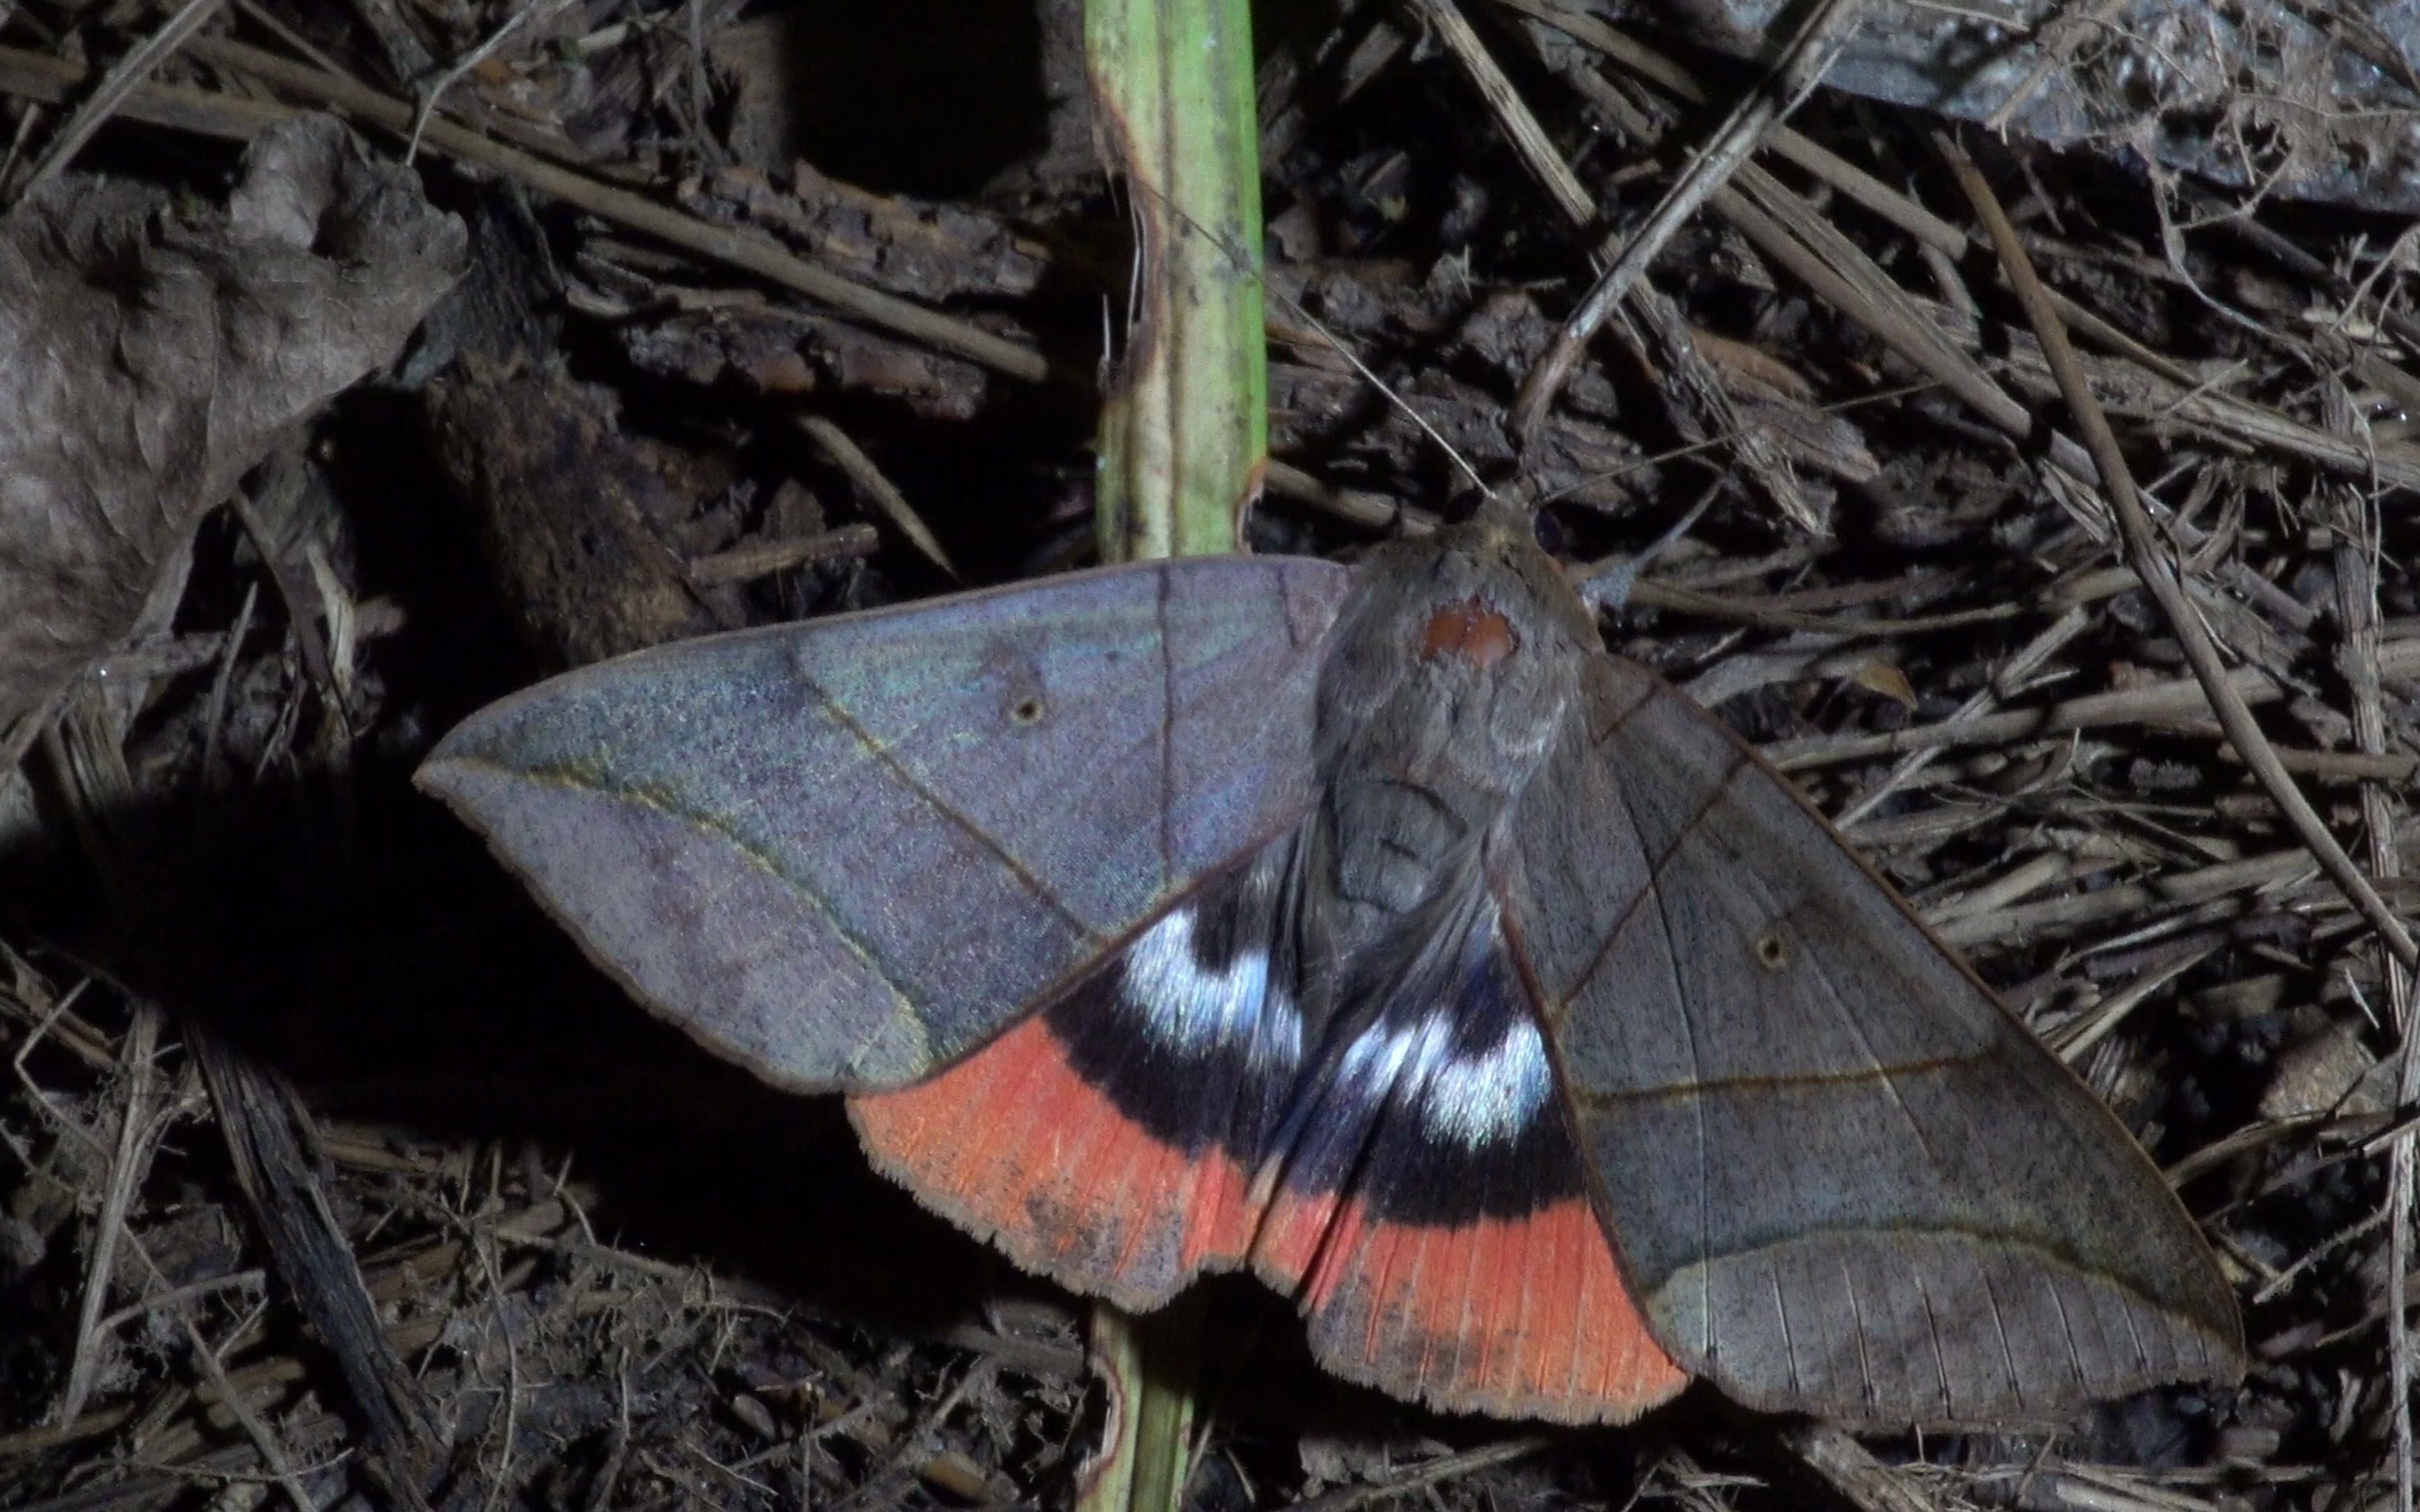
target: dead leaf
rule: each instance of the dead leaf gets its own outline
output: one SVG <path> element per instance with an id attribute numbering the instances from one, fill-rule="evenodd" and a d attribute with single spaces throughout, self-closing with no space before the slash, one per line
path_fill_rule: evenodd
<path id="1" fill-rule="evenodd" d="M 70 177 L 45 186 L 0 221 L 0 733 L 18 729 L 128 633 L 164 569 L 178 560 L 201 517 L 221 501 L 286 429 L 392 357 L 464 266 L 465 233 L 459 221 L 428 206 L 411 172 L 376 160 L 333 117 L 306 117 L 262 134 L 246 152 L 239 183 L 223 211 L 173 208 L 164 195 L 132 183 Z"/>
<path id="2" fill-rule="evenodd" d="M 1853 679 L 1857 686 L 1894 702 L 1913 713 L 1918 702 L 1916 691 L 1904 671 L 1893 662 L 1878 658 L 1864 661 L 1856 670 Z"/>

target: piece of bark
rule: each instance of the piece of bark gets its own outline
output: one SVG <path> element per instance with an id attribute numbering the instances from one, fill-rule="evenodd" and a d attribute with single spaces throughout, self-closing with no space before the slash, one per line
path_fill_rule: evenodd
<path id="1" fill-rule="evenodd" d="M 431 428 L 439 462 L 473 516 L 489 570 L 532 656 L 549 669 L 573 666 L 740 624 L 738 601 L 728 587 L 698 586 L 688 577 L 687 556 L 723 548 L 727 541 L 682 538 L 691 504 L 622 430 L 607 398 L 551 368 L 515 369 L 468 358 L 456 372 L 431 391 Z"/>

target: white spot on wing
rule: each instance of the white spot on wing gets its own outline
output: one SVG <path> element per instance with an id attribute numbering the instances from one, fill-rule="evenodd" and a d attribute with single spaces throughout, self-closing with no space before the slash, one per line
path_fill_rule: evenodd
<path id="1" fill-rule="evenodd" d="M 1516 1139 L 1546 1102 L 1552 1073 L 1536 1026 L 1524 1019 L 1512 1022 L 1503 1037 L 1482 1054 L 1446 1058 L 1432 1072 L 1422 1093 L 1422 1112 L 1431 1134 L 1471 1148 Z"/>
<path id="2" fill-rule="evenodd" d="M 1267 950 L 1259 945 L 1240 949 L 1223 970 L 1206 970 L 1196 954 L 1193 909 L 1173 910 L 1133 944 L 1125 962 L 1125 996 L 1141 1014 L 1150 1036 L 1165 1046 L 1183 1055 L 1201 1056 L 1231 1044 L 1245 1044 L 1252 1065 L 1298 1060 L 1302 1029 L 1298 1014 L 1271 981 Z"/>
<path id="3" fill-rule="evenodd" d="M 1430 1135 L 1468 1149 L 1516 1139 L 1544 1105 L 1550 1090 L 1551 1072 L 1537 1028 L 1525 1019 L 1512 1022 L 1497 1042 L 1482 1052 L 1456 1056 L 1451 1049 L 1451 1020 L 1445 1011 L 1432 1011 L 1408 1026 L 1375 1025 L 1348 1044 L 1339 1067 L 1338 1082 L 1354 1103 L 1367 1106 L 1399 1093 L 1404 1103 L 1416 1106 Z"/>
<path id="4" fill-rule="evenodd" d="M 1394 1025 L 1382 1021 L 1362 1031 L 1348 1044 L 1339 1065 L 1336 1080 L 1352 1105 L 1370 1106 L 1385 1100 L 1400 1086 L 1408 1091 L 1423 1086 L 1436 1063 L 1446 1056 L 1450 1026 L 1444 1014 L 1433 1012 L 1409 1025 Z"/>

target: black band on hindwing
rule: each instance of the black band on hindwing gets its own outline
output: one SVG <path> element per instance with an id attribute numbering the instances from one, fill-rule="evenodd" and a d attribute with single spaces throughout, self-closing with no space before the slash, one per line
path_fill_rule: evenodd
<path id="1" fill-rule="evenodd" d="M 1045 1020 L 1076 1072 L 1156 1138 L 1190 1155 L 1217 1148 L 1249 1168 L 1265 1149 L 1295 1087 L 1303 1057 L 1293 912 L 1285 901 L 1292 842 L 1280 841 L 1250 863 L 1220 877 L 1130 943 L 1113 961 L 1045 1011 Z"/>
<path id="2" fill-rule="evenodd" d="M 1463 922 L 1460 949 L 1434 952 L 1394 978 L 1377 1011 L 1329 1053 L 1305 1083 L 1292 1120 L 1288 1184 L 1305 1192 L 1356 1190 L 1372 1220 L 1419 1226 L 1453 1226 L 1487 1218 L 1517 1219 L 1585 1190 L 1584 1172 L 1544 1041 L 1491 912 L 1481 908 Z"/>
<path id="3" fill-rule="evenodd" d="M 1180 905 L 1044 1013 L 1072 1069 L 1155 1138 L 1191 1156 L 1218 1149 L 1249 1171 L 1283 1147 L 1285 1185 L 1307 1196 L 1356 1189 L 1371 1220 L 1448 1227 L 1488 1218 L 1517 1219 L 1584 1190 L 1584 1171 L 1542 1035 L 1490 913 L 1470 921 L 1462 949 L 1423 954 L 1437 964 L 1398 972 L 1376 1012 L 1340 1011 L 1329 1045 L 1307 1046 L 1287 843 L 1281 842 Z"/>

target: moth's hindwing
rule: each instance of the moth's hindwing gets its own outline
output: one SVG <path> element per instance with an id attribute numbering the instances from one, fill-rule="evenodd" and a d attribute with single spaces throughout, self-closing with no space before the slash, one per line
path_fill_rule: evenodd
<path id="1" fill-rule="evenodd" d="M 1570 1423 L 1626 1422 L 1674 1396 L 1689 1378 L 1652 1338 L 1590 1196 L 1585 1166 L 1544 1036 L 1509 954 L 1494 899 L 1480 896 L 1451 910 L 1456 919 L 1405 972 L 1369 1023 L 1344 1037 L 1304 1088 L 1275 1204 L 1253 1257 L 1263 1276 L 1300 1294 L 1315 1355 L 1335 1373 L 1446 1409 Z"/>
<path id="2" fill-rule="evenodd" d="M 1306 1012 L 1295 914 L 1296 841 L 1287 841 L 1183 902 L 1069 995 L 926 1084 L 850 1100 L 851 1115 L 874 1161 L 936 1210 L 1037 1272 L 1134 1309 L 1159 1305 L 1200 1273 L 1249 1266 L 1304 1306 L 1316 1356 L 1335 1373 L 1447 1409 L 1575 1422 L 1627 1420 L 1673 1395 L 1687 1380 L 1650 1337 L 1587 1196 L 1582 1161 L 1537 1021 L 1513 977 L 1491 899 L 1474 899 L 1463 925 L 1410 964 L 1387 998 L 1322 1035 L 1319 1012 Z"/>
<path id="3" fill-rule="evenodd" d="M 1255 1152 L 1266 1147 L 1301 1070 L 1303 1030 L 1293 956 L 1279 910 L 1294 842 L 1289 837 L 1180 902 L 1065 995 L 927 1083 L 850 1099 L 849 1113 L 873 1161 L 939 1212 L 995 1243 L 1024 1266 L 1136 1311 L 1161 1305 L 1200 1273 L 1238 1268 L 1249 1253 L 1260 1206 L 1249 1194 Z"/>

